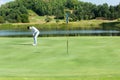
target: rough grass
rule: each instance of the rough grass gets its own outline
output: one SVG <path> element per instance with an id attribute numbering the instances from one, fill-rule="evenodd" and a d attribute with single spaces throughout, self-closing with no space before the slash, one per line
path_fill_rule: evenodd
<path id="1" fill-rule="evenodd" d="M 120 49 L 119 40 L 120 42 L 120 37 L 70 37 L 68 38 L 69 42 L 69 54 L 67 54 L 66 49 L 66 37 L 47 37 L 41 38 L 41 36 L 38 40 L 38 46 L 32 46 L 32 38 L 5 38 L 1 37 L 0 40 L 0 80 L 119 80 L 120 70 L 119 71 L 120 65 Z"/>
<path id="2" fill-rule="evenodd" d="M 28 10 L 29 15 L 29 19 L 30 23 L 35 24 L 40 24 L 47 23 L 45 22 L 46 16 L 40 16 L 36 14 L 36 13 L 31 10 Z M 54 22 L 55 24 L 54 16 L 48 16 L 52 19 L 51 23 L 53 23 Z"/>

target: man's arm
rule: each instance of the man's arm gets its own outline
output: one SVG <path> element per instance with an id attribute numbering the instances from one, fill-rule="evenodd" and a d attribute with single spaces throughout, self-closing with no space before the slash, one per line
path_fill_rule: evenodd
<path id="1" fill-rule="evenodd" d="M 37 32 L 33 32 L 33 36 L 35 36 L 35 33 Z"/>

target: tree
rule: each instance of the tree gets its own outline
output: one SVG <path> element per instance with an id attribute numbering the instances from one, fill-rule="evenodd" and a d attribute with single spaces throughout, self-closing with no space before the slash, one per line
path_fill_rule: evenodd
<path id="1" fill-rule="evenodd" d="M 77 20 L 82 20 L 84 16 L 83 12 L 83 8 L 80 2 L 80 5 L 78 5 L 76 10 L 73 11 L 73 16 L 74 14 L 77 18 Z"/>
<path id="2" fill-rule="evenodd" d="M 110 12 L 110 19 L 115 19 L 116 18 L 115 15 L 115 7 L 114 6 L 110 6 L 109 10 Z"/>
<path id="3" fill-rule="evenodd" d="M 28 16 L 28 13 L 26 7 L 24 7 L 24 5 L 21 2 L 19 2 L 19 0 L 16 0 L 15 2 L 10 2 L 0 7 L 0 16 L 3 16 L 4 17 L 5 21 L 12 22 L 12 23 L 16 23 L 16 22 L 24 22 L 24 20 L 22 18 L 24 18 L 24 17 L 22 17 L 24 14 Z M 30 22 L 28 21 L 28 17 L 25 16 L 25 20 L 27 20 L 27 22 Z M 26 22 L 26 21 L 25 22 Z"/>
<path id="4" fill-rule="evenodd" d="M 66 0 L 66 2 L 65 7 L 66 7 L 70 9 L 75 9 L 78 3 L 78 0 Z"/>
<path id="5" fill-rule="evenodd" d="M 28 15 L 24 14 L 22 14 L 21 17 L 21 22 L 26 23 L 30 22 L 29 21 L 28 19 Z"/>
<path id="6" fill-rule="evenodd" d="M 51 16 L 51 15 L 55 16 L 55 19 L 64 19 L 64 14 L 65 16 L 64 10 L 68 9 L 69 10 L 73 13 L 70 13 L 69 18 L 70 16 L 71 21 L 82 20 L 82 19 L 84 20 L 89 19 L 87 20 L 94 19 L 97 17 L 104 17 L 104 19 L 116 19 L 120 17 L 120 4 L 115 6 L 109 6 L 107 5 L 109 4 L 105 3 L 101 5 L 95 5 L 91 3 L 85 2 L 83 2 L 79 0 L 15 0 L 15 1 L 7 3 L 6 4 L 1 6 L 0 9 L 0 16 L 2 16 L 3 17 L 5 21 L 12 22 L 29 22 L 28 16 L 28 11 L 27 11 L 28 9 L 32 10 L 36 13 L 41 16 L 45 16 L 46 15 Z M 25 19 L 22 18 L 25 17 Z"/>
<path id="7" fill-rule="evenodd" d="M 117 18 L 120 18 L 120 2 L 119 5 L 116 6 L 117 16 Z"/>
<path id="8" fill-rule="evenodd" d="M 1 15 L 0 17 L 0 23 L 5 23 L 5 21 L 3 17 Z"/>

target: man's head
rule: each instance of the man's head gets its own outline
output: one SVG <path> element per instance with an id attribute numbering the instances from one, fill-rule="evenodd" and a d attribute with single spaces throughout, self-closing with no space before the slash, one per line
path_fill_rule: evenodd
<path id="1" fill-rule="evenodd" d="M 27 28 L 28 29 L 30 29 L 29 25 Z"/>

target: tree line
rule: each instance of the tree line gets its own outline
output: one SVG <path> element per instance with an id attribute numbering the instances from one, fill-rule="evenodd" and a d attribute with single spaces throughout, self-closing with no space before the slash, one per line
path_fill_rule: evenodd
<path id="1" fill-rule="evenodd" d="M 63 19 L 65 18 L 65 14 L 68 13 L 70 18 L 68 19 L 71 21 L 87 20 L 99 18 L 112 20 L 115 19 L 120 18 L 120 4 L 119 4 L 115 6 L 110 5 L 110 6 L 106 3 L 105 3 L 101 5 L 96 5 L 91 3 L 85 2 L 83 2 L 79 0 L 16 0 L 5 4 L 0 7 L 0 23 L 10 22 L 13 23 L 21 22 L 24 23 L 29 22 L 29 16 L 28 9 L 32 10 L 37 13 L 37 14 L 41 16 L 48 15 L 50 16 L 53 15 L 55 16 L 55 19 Z"/>

